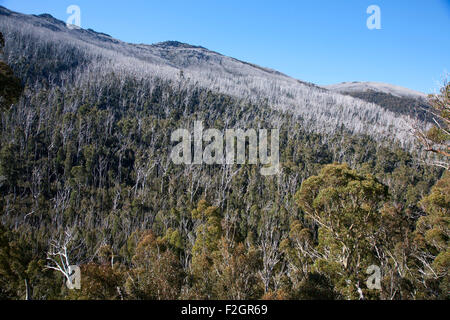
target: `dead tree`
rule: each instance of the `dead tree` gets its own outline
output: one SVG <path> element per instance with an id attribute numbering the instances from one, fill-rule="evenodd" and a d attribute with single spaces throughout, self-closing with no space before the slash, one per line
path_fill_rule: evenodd
<path id="1" fill-rule="evenodd" d="M 79 281 L 72 282 L 73 276 L 75 271 L 73 267 L 70 263 L 68 248 L 73 239 L 72 233 L 70 231 L 66 231 L 60 239 L 51 241 L 50 244 L 49 250 L 47 254 L 47 260 L 50 262 L 46 266 L 47 269 L 55 270 L 59 272 L 65 277 L 68 288 L 71 289 L 75 288 L 79 289 L 80 285 Z"/>

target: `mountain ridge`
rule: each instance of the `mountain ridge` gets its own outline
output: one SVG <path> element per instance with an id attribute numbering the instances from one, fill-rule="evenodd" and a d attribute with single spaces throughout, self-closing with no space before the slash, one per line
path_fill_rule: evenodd
<path id="1" fill-rule="evenodd" d="M 424 93 L 404 87 L 396 85 L 386 83 L 369 81 L 353 81 L 351 82 L 343 82 L 335 84 L 328 85 L 322 86 L 325 88 L 332 91 L 343 92 L 356 92 L 373 91 L 391 94 L 398 97 L 404 97 L 418 99 L 426 99 L 427 95 Z"/>
<path id="2" fill-rule="evenodd" d="M 224 55 L 218 52 L 199 45 L 195 45 L 175 40 L 168 40 L 149 44 L 124 42 L 111 36 L 109 34 L 97 31 L 90 28 L 86 29 L 81 28 L 79 29 L 74 29 L 80 32 L 84 31 L 98 35 L 98 36 L 110 38 L 114 42 L 120 42 L 139 47 L 140 46 L 145 46 L 163 48 L 196 49 L 200 49 L 205 50 L 211 53 L 226 57 L 247 65 L 260 69 L 264 71 L 292 78 L 303 84 L 338 92 L 353 91 L 361 91 L 356 88 L 345 90 L 347 88 L 343 85 L 354 84 L 368 85 L 368 89 L 372 89 L 376 88 L 375 84 L 399 88 L 410 92 L 409 98 L 414 94 L 418 97 L 425 98 L 426 94 L 407 88 L 391 84 L 374 82 L 370 81 L 362 82 L 359 81 L 343 82 L 336 84 L 326 85 L 322 86 L 304 80 L 293 78 L 279 71 L 266 67 L 261 66 L 229 56 Z M 43 13 L 36 15 L 29 15 L 35 17 L 42 18 L 55 23 L 70 31 L 65 22 L 58 19 L 47 13 Z M 5 7 L 0 5 L 0 14 L 8 15 L 15 14 L 20 14 L 10 10 Z M 390 93 L 394 94 L 392 89 Z"/>

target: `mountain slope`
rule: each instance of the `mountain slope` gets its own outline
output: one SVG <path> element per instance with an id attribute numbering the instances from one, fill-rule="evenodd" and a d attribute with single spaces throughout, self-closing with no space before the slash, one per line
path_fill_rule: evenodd
<path id="1" fill-rule="evenodd" d="M 346 82 L 324 86 L 328 90 L 339 92 L 360 92 L 371 91 L 383 93 L 392 95 L 398 97 L 403 98 L 424 99 L 428 96 L 421 92 L 398 86 L 390 84 L 375 82 L 358 82 Z"/>
<path id="2" fill-rule="evenodd" d="M 407 145 L 411 139 L 407 131 L 410 126 L 411 119 L 380 108 L 378 105 L 326 90 L 289 77 L 279 72 L 227 57 L 201 47 L 173 42 L 167 42 L 151 45 L 126 43 L 112 38 L 108 35 L 91 30 L 77 29 L 72 30 L 67 28 L 64 23 L 46 14 L 38 16 L 18 14 L 0 6 L 0 25 L 6 36 L 6 58 L 14 69 L 20 71 L 21 66 L 16 62 L 25 57 L 29 60 L 33 53 L 30 46 L 23 48 L 19 42 L 38 43 L 54 48 L 56 54 L 60 54 L 62 58 L 75 52 L 76 57 L 67 60 L 66 71 L 73 70 L 65 78 L 76 78 L 80 81 L 113 72 L 129 75 L 138 79 L 146 79 L 157 77 L 177 82 L 182 70 L 184 77 L 201 87 L 245 99 L 256 104 L 266 104 L 276 110 L 287 112 L 300 119 L 303 127 L 307 130 L 331 133 L 341 126 L 354 133 L 366 133 L 375 138 L 394 138 Z M 75 73 L 74 68 L 83 68 Z M 52 65 L 50 57 L 47 65 Z"/>
<path id="3" fill-rule="evenodd" d="M 379 106 L 292 79 L 280 73 L 220 55 L 200 47 L 174 42 L 145 45 L 128 44 L 91 30 L 70 30 L 49 15 L 27 16 L 0 9 L 0 30 L 6 37 L 5 58 L 25 86 L 20 99 L 0 113 L 0 299 L 133 299 L 159 300 L 170 299 L 264 299 L 278 297 L 289 299 L 340 298 L 357 300 L 359 285 L 366 279 L 353 277 L 349 271 L 365 276 L 366 264 L 382 257 L 388 284 L 387 293 L 371 292 L 368 298 L 403 298 L 405 285 L 412 295 L 422 288 L 423 278 L 417 279 L 417 287 L 410 282 L 420 270 L 412 271 L 412 278 L 404 279 L 392 261 L 390 253 L 414 237 L 411 220 L 423 215 L 419 202 L 439 177 L 440 170 L 419 164 L 416 153 L 405 151 L 391 137 L 406 143 L 409 136 L 402 127 L 410 119 L 385 110 Z M 262 164 L 175 164 L 170 157 L 177 142 L 171 141 L 171 134 L 182 127 L 192 132 L 193 122 L 202 120 L 205 127 L 222 131 L 228 128 L 279 128 L 279 172 L 270 176 L 261 175 Z M 324 212 L 325 222 L 338 232 L 336 239 L 349 239 L 348 249 L 354 247 L 354 238 L 368 238 L 375 249 L 364 246 L 351 249 L 352 258 L 339 248 L 328 253 L 319 250 L 336 247 L 299 205 L 299 197 L 312 199 Z M 65 290 L 63 274 L 43 266 L 59 260 L 57 252 L 67 252 L 66 263 L 80 266 L 83 282 L 81 290 Z M 313 250 L 300 260 L 298 255 L 304 248 Z M 271 159 L 275 155 L 274 140 L 270 139 Z M 351 279 L 352 291 L 345 279 Z M 376 230 L 373 237 L 366 232 Z"/>
<path id="4" fill-rule="evenodd" d="M 385 109 L 393 112 L 399 115 L 405 115 L 420 119 L 420 120 L 430 122 L 432 118 L 429 112 L 430 107 L 426 99 L 427 96 L 423 93 L 398 86 L 383 83 L 367 82 L 346 82 L 323 87 L 329 90 L 357 98 L 358 98 L 371 103 L 375 103 Z"/>

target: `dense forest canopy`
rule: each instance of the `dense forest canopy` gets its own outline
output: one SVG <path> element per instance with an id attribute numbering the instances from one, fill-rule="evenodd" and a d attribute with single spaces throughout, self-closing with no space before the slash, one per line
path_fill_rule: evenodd
<path id="1" fill-rule="evenodd" d="M 122 56 L 115 57 L 54 35 L 42 42 L 42 34 L 29 25 L 16 28 L 2 15 L 1 29 L 4 33 L 5 45 L 0 77 L 2 100 L 0 131 L 0 299 L 431 299 L 448 299 L 450 254 L 449 245 L 450 176 L 448 170 L 423 164 L 423 152 L 412 144 L 413 138 L 401 142 L 400 127 L 408 118 L 349 97 L 327 94 L 314 87 L 301 87 L 282 97 L 257 98 L 241 93 L 262 90 L 265 83 L 258 89 L 223 81 L 220 86 L 208 85 L 182 69 L 170 74 L 149 69 L 130 72 Z M 256 165 L 174 165 L 169 156 L 172 146 L 169 135 L 178 128 L 192 128 L 194 121 L 204 121 L 205 126 L 217 128 L 279 128 L 281 173 L 273 176 L 262 176 Z M 65 273 L 54 269 L 78 264 L 81 269 L 81 290 L 69 290 L 65 285 Z M 308 106 L 317 106 L 317 117 L 286 107 L 299 94 Z M 381 288 L 373 289 L 367 287 L 367 270 L 373 264 L 381 269 Z"/>

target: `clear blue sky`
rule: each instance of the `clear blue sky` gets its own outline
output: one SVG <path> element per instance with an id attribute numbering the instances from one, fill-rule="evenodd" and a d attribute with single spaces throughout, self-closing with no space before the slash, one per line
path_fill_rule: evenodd
<path id="1" fill-rule="evenodd" d="M 62 20 L 67 21 L 66 8 L 73 3 L 81 8 L 81 23 L 83 28 L 89 28 L 109 34 L 124 41 L 136 43 L 153 43 L 168 40 L 175 40 L 201 46 L 239 59 L 275 69 L 299 79 L 320 84 L 327 84 L 345 81 L 376 81 L 390 83 L 425 92 L 434 92 L 445 72 L 450 72 L 450 0 L 297 0 L 286 1 L 244 0 L 136 0 L 122 1 L 90 0 L 0 0 L 0 4 L 14 11 L 31 14 L 48 13 Z M 366 27 L 367 7 L 374 4 L 381 8 L 381 30 L 370 30 Z"/>

